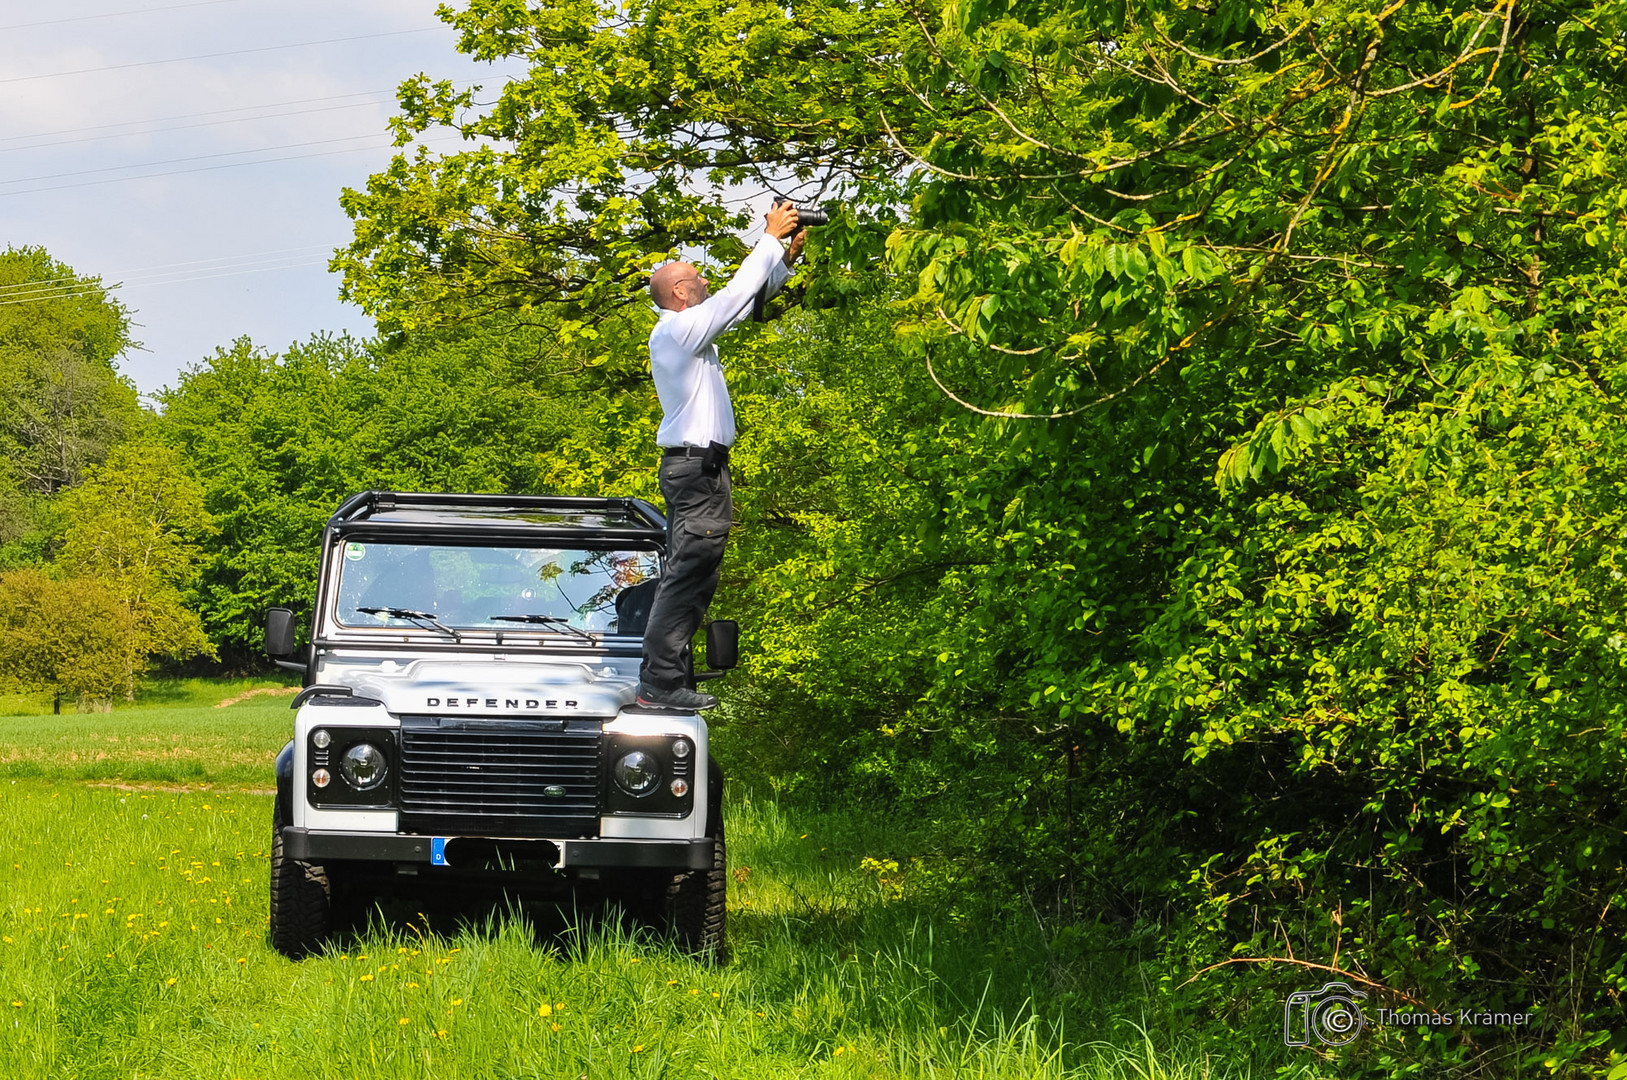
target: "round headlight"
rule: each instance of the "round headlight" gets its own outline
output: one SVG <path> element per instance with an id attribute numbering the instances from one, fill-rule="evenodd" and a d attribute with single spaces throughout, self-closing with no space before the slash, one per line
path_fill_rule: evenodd
<path id="1" fill-rule="evenodd" d="M 618 786 L 627 793 L 636 797 L 648 795 L 656 788 L 660 779 L 660 767 L 655 757 L 642 751 L 633 751 L 621 757 L 613 767 L 613 776 Z"/>
<path id="2" fill-rule="evenodd" d="M 342 775 L 355 790 L 364 791 L 378 787 L 383 781 L 387 772 L 386 757 L 380 749 L 370 743 L 359 743 L 346 750 L 340 762 Z"/>

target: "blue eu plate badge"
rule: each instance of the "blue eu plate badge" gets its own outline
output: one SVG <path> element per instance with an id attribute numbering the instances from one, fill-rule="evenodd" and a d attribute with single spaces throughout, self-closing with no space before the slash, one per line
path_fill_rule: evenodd
<path id="1" fill-rule="evenodd" d="M 445 848 L 448 838 L 434 837 L 431 841 L 431 864 L 437 866 L 448 866 L 445 856 Z"/>

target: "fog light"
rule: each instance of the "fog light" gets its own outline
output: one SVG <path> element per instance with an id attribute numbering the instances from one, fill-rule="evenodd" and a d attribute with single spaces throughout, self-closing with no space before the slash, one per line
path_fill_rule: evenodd
<path id="1" fill-rule="evenodd" d="M 682 798 L 688 794 L 689 789 L 689 785 L 686 780 L 679 778 L 672 781 L 670 785 L 671 794 L 675 797 Z"/>
<path id="2" fill-rule="evenodd" d="M 312 743 L 318 749 L 325 749 L 329 747 L 332 741 L 331 734 L 324 729 L 319 729 L 312 734 Z"/>
<path id="3" fill-rule="evenodd" d="M 633 751 L 621 757 L 613 767 L 613 776 L 618 786 L 628 794 L 637 797 L 648 795 L 656 788 L 660 779 L 660 769 L 658 761 L 651 755 L 642 751 Z"/>
<path id="4" fill-rule="evenodd" d="M 386 755 L 377 747 L 368 743 L 359 743 L 349 748 L 342 757 L 340 764 L 342 773 L 347 782 L 358 791 L 366 791 L 378 787 L 383 781 L 387 772 Z"/>
<path id="5" fill-rule="evenodd" d="M 320 768 L 313 771 L 311 775 L 311 781 L 316 788 L 326 788 L 331 781 L 331 776 L 328 769 Z"/>

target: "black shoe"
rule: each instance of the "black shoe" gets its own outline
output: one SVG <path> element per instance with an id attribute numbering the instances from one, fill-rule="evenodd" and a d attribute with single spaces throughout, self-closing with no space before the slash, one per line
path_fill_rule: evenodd
<path id="1" fill-rule="evenodd" d="M 710 708 L 718 704 L 718 700 L 715 696 L 697 692 L 685 687 L 679 687 L 667 690 L 658 690 L 641 683 L 636 694 L 636 705 L 642 708 L 672 711 L 691 712 Z"/>

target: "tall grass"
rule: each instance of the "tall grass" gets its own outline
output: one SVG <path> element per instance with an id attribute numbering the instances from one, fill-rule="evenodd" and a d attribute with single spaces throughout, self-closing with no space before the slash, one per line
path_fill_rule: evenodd
<path id="1" fill-rule="evenodd" d="M 1240 1078 L 1269 1072 L 1249 1047 L 1203 1047 L 1184 1036 L 1123 986 L 1104 986 L 1082 1007 L 1058 1010 L 1042 937 L 1019 927 L 954 927 L 864 860 L 893 850 L 887 824 L 854 816 L 795 817 L 770 801 L 731 800 L 731 964 L 706 967 L 639 933 L 627 933 L 612 911 L 495 902 L 464 909 L 460 918 L 400 911 L 300 964 L 284 960 L 266 942 L 266 893 L 271 801 L 248 770 L 281 745 L 289 720 L 284 702 L 142 713 L 146 724 L 123 728 L 102 764 L 123 788 L 85 784 L 68 764 L 0 781 L 0 1076 L 239 1077 L 858 1077 L 1095 1080 Z M 184 762 L 141 758 L 145 735 L 179 735 L 224 755 L 242 741 L 244 760 L 206 774 L 234 779 L 207 791 L 187 784 Z M 23 763 L 61 750 L 55 726 L 24 727 L 0 726 L 0 751 Z"/>

